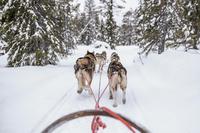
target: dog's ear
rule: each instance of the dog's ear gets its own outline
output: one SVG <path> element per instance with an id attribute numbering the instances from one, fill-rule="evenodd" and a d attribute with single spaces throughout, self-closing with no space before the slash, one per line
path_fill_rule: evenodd
<path id="1" fill-rule="evenodd" d="M 89 54 L 90 53 L 87 49 L 87 54 Z"/>

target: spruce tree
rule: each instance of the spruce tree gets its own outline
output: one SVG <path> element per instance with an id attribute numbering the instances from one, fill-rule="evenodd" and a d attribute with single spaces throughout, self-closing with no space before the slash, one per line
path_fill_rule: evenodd
<path id="1" fill-rule="evenodd" d="M 167 44 L 167 40 L 169 40 L 170 39 L 172 35 L 171 31 L 172 31 L 174 27 L 172 22 L 174 21 L 173 18 L 174 20 L 173 14 L 174 16 L 174 10 L 173 6 L 174 2 L 170 0 L 159 0 L 161 1 L 153 0 L 146 0 L 142 2 L 141 2 L 140 6 L 136 12 L 136 16 L 135 29 L 135 35 L 138 37 L 135 37 L 137 42 L 143 49 L 142 53 L 146 53 L 147 54 L 151 51 L 155 50 L 160 54 L 163 52 Z"/>
<path id="2" fill-rule="evenodd" d="M 85 28 L 84 35 L 85 33 L 84 37 L 85 35 L 85 40 L 84 44 L 89 45 L 93 42 L 91 41 L 95 41 L 93 40 L 96 39 L 95 22 L 96 19 L 95 18 L 96 13 L 95 9 L 95 5 L 94 0 L 86 0 L 85 5 L 85 9 L 87 24 L 84 26 L 86 26 Z"/>
<path id="3" fill-rule="evenodd" d="M 39 0 L 29 1 L 13 0 L 11 1 L 3 0 L 4 6 L 3 14 L 2 19 L 2 24 L 0 28 L 1 33 L 3 38 L 8 44 L 7 50 L 8 54 L 8 66 L 14 66 L 35 65 L 39 65 L 56 64 L 59 56 L 62 56 L 70 50 L 65 48 L 65 42 L 63 36 L 61 36 L 57 30 L 59 29 L 57 23 L 56 18 L 57 14 L 55 2 L 54 0 L 47 0 L 49 1 Z"/>
<path id="4" fill-rule="evenodd" d="M 116 28 L 116 23 L 114 19 L 114 15 L 112 14 L 114 14 L 113 10 L 114 6 L 113 0 L 109 0 L 106 4 L 107 4 L 107 11 L 106 16 L 107 14 L 106 21 L 106 33 L 107 41 L 109 44 L 111 48 L 111 49 L 115 49 L 115 41 L 116 39 L 115 36 L 116 38 L 115 34 L 116 30 L 115 32 Z"/>
<path id="5" fill-rule="evenodd" d="M 102 0 L 100 1 L 104 4 L 105 16 L 106 21 L 105 22 L 105 32 L 106 42 L 110 45 L 111 49 L 115 49 L 116 44 L 118 36 L 117 38 L 117 31 L 118 31 L 116 22 L 114 18 L 114 8 L 115 10 L 119 9 L 123 8 L 123 7 L 119 5 L 112 0 Z M 122 2 L 126 2 L 123 0 L 122 0 Z"/>
<path id="6" fill-rule="evenodd" d="M 161 1 L 153 0 L 154 1 L 148 0 L 144 0 L 146 1 L 142 1 L 139 7 L 136 11 L 136 18 L 134 23 L 135 25 L 135 34 L 134 34 L 136 41 L 143 49 L 142 53 L 146 53 L 147 54 L 151 51 L 157 50 L 159 54 L 163 52 L 165 48 L 177 47 L 184 46 L 186 50 L 191 48 L 194 49 L 198 49 L 200 38 L 200 2 L 197 0 L 190 0 L 192 1 L 184 0 L 179 0 L 175 1 L 171 0 L 159 0 Z"/>
<path id="7" fill-rule="evenodd" d="M 77 11 L 79 6 L 77 5 L 73 5 L 73 0 L 60 0 L 58 1 L 57 2 L 59 14 L 58 15 L 59 19 L 58 19 L 60 22 L 59 27 L 60 25 L 61 33 L 62 37 L 64 38 L 65 46 L 68 49 L 70 49 L 75 47 L 76 39 L 76 31 L 75 26 L 76 28 L 76 23 L 74 23 L 75 16 L 72 14 Z"/>
<path id="8" fill-rule="evenodd" d="M 99 35 L 98 39 L 101 41 L 107 42 L 106 41 L 106 36 L 105 32 L 106 34 L 105 23 L 101 18 L 100 24 Z"/>
<path id="9" fill-rule="evenodd" d="M 133 41 L 134 31 L 133 33 L 134 29 L 134 25 L 133 24 L 134 20 L 133 22 L 134 17 L 134 13 L 131 9 L 130 11 L 128 11 L 124 14 L 121 27 L 120 28 L 120 32 L 119 30 L 120 34 L 120 41 L 119 41 L 121 45 L 132 45 L 134 43 Z"/>
<path id="10" fill-rule="evenodd" d="M 88 28 L 86 27 L 87 23 L 87 20 L 86 15 L 83 11 L 83 13 L 81 13 L 81 15 L 79 19 L 80 23 L 80 27 L 79 34 L 80 37 L 77 39 L 79 39 L 79 43 L 82 44 L 86 44 L 86 40 L 85 42 L 86 38 L 87 35 L 85 34 L 84 33 L 85 28 Z"/>
<path id="11" fill-rule="evenodd" d="M 198 47 L 200 39 L 200 1 L 198 0 L 189 0 L 191 1 L 185 0 L 178 0 L 176 3 L 177 11 L 179 15 L 181 21 L 182 21 L 180 25 L 182 25 L 183 28 L 182 29 L 181 28 L 179 33 L 183 33 L 180 35 L 184 36 L 182 43 L 185 45 L 186 50 L 191 48 L 194 49 L 198 49 Z"/>

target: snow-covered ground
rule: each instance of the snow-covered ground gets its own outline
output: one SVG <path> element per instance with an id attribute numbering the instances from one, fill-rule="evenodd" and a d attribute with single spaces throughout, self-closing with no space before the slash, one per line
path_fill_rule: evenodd
<path id="1" fill-rule="evenodd" d="M 152 54 L 147 58 L 143 58 L 144 65 L 143 66 L 137 54 L 139 49 L 134 46 L 127 46 L 125 47 L 117 47 L 116 52 L 120 54 L 121 61 L 127 69 L 128 73 L 127 102 L 124 106 L 121 101 L 121 91 L 118 91 L 118 102 L 119 104 L 117 108 L 112 108 L 112 101 L 109 100 L 108 89 L 105 93 L 100 103 L 101 106 L 106 106 L 114 111 L 122 114 L 142 125 L 152 133 L 200 133 L 200 124 L 200 84 L 199 80 L 200 72 L 200 54 L 195 52 L 188 52 L 169 50 L 161 55 Z M 77 82 L 74 75 L 73 66 L 77 58 L 83 56 L 87 50 L 93 51 L 98 51 L 107 50 L 109 57 L 113 50 L 102 47 L 96 50 L 95 45 L 89 46 L 79 46 L 73 53 L 73 55 L 61 60 L 58 65 L 54 66 L 37 67 L 29 66 L 17 68 L 11 68 L 5 67 L 6 63 L 6 55 L 0 57 L 0 133 L 36 133 L 40 132 L 49 124 L 60 117 L 78 110 L 89 109 L 93 109 L 95 104 L 92 96 L 84 91 L 81 95 L 77 94 Z M 88 117 L 75 120 L 65 124 L 56 130 L 55 133 L 87 133 L 91 132 L 90 127 L 92 117 Z M 130 131 L 118 121 L 108 118 L 102 117 L 108 128 L 99 131 L 99 133 L 123 133 Z M 92 86 L 97 96 L 100 74 L 95 73 Z M 108 82 L 106 74 L 108 63 L 104 69 L 102 76 L 102 81 L 101 88 L 104 89 Z"/>

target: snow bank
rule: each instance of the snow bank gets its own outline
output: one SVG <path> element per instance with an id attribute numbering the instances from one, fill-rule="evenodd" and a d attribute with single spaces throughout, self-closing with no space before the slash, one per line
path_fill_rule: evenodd
<path id="1" fill-rule="evenodd" d="M 121 62 L 127 68 L 128 74 L 127 103 L 123 106 L 121 99 L 122 96 L 121 91 L 118 91 L 118 100 L 119 106 L 116 108 L 111 107 L 113 102 L 108 99 L 109 95 L 108 89 L 105 93 L 100 102 L 100 106 L 106 106 L 114 111 L 122 114 L 146 127 L 151 133 L 196 133 L 200 132 L 199 122 L 200 124 L 200 103 L 200 84 L 199 80 L 200 70 L 199 53 L 188 53 L 181 51 L 170 50 L 160 55 L 152 54 L 146 58 L 142 58 L 144 65 L 142 65 L 137 53 L 139 49 L 133 46 L 127 46 L 125 47 L 117 47 L 115 51 L 119 53 Z M 84 56 L 87 50 L 91 51 L 100 52 L 106 50 L 109 56 L 113 51 L 109 49 L 105 48 L 106 45 L 98 49 L 93 47 L 103 42 L 96 42 L 96 44 L 89 46 L 78 46 L 71 56 L 61 60 L 57 66 L 33 67 L 8 68 L 4 67 L 5 56 L 0 56 L 0 112 L 0 132 L 5 133 L 37 133 L 42 131 L 46 126 L 60 117 L 78 110 L 89 109 L 93 109 L 95 104 L 93 98 L 84 91 L 81 95 L 77 94 L 77 82 L 74 75 L 73 66 L 77 58 Z M 71 133 L 77 132 L 86 133 L 90 132 L 91 117 L 72 121 L 57 129 L 55 132 L 60 133 L 64 132 Z M 114 133 L 128 132 L 128 129 L 119 122 L 108 118 L 103 118 L 103 122 L 107 123 L 107 129 L 99 131 L 105 133 L 116 132 Z M 98 95 L 99 81 L 100 75 L 95 73 L 92 85 L 95 94 Z M 108 81 L 106 72 L 108 65 L 107 63 L 102 74 L 102 81 L 101 88 L 103 89 L 107 85 Z"/>

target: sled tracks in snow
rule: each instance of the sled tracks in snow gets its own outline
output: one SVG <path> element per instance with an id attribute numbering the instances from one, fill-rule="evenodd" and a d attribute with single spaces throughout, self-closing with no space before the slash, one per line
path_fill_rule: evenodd
<path id="1" fill-rule="evenodd" d="M 58 100 L 48 111 L 34 127 L 31 131 L 31 133 L 35 133 L 38 132 L 39 129 L 40 131 L 43 125 L 44 124 L 50 120 L 50 117 L 54 116 L 56 113 L 56 112 L 60 111 L 60 108 L 66 103 L 67 99 L 67 97 L 73 89 L 70 89 L 69 91 L 65 93 L 62 97 L 61 96 L 59 100 L 58 98 Z M 76 87 L 74 86 L 72 87 L 70 88 L 72 88 Z"/>
<path id="2" fill-rule="evenodd" d="M 56 129 L 66 123 L 72 120 L 84 117 L 93 116 L 103 116 L 110 117 L 117 120 L 116 118 L 105 111 L 97 110 L 81 110 L 83 111 L 78 111 L 64 116 L 58 119 L 52 123 L 41 132 L 44 133 L 51 133 Z M 148 133 L 148 131 L 141 126 L 137 124 L 129 119 L 120 114 L 117 113 L 117 115 L 118 115 L 123 119 L 128 122 L 131 126 L 141 133 Z"/>

